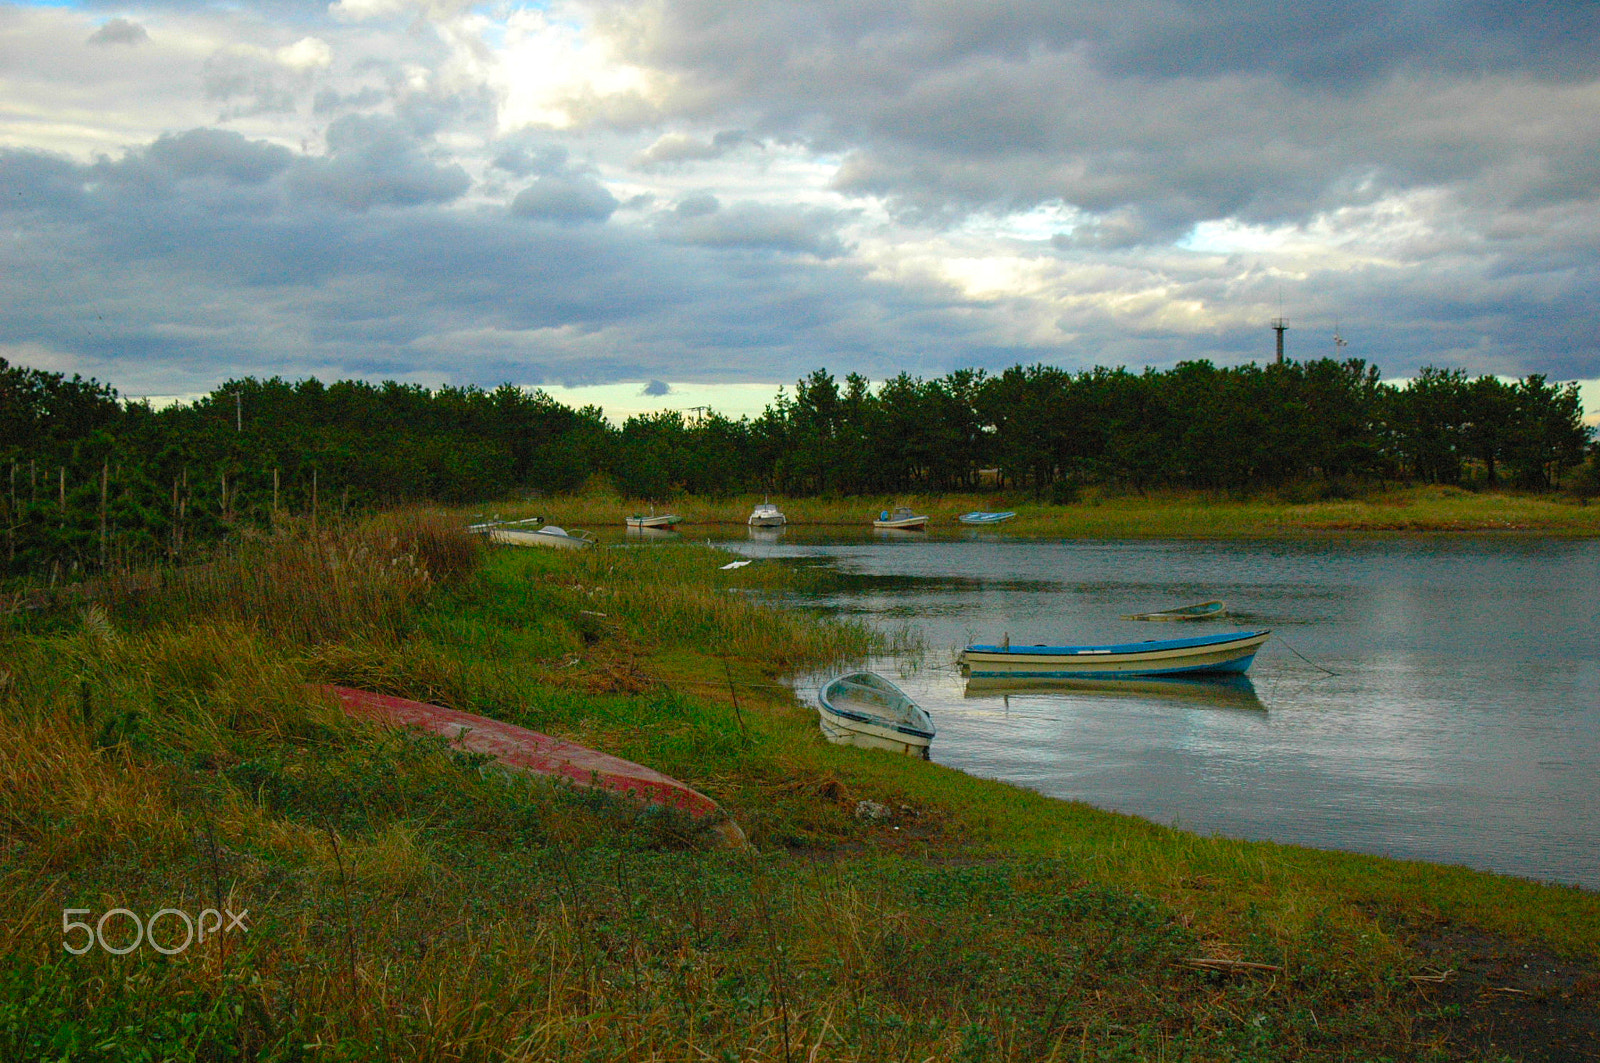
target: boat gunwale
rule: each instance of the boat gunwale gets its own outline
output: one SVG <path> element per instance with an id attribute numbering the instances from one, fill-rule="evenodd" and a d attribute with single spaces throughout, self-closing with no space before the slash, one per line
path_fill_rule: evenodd
<path id="1" fill-rule="evenodd" d="M 1149 657 L 1171 650 L 1218 648 L 1252 639 L 1270 636 L 1271 630 L 1267 629 L 1172 639 L 1155 639 L 1129 643 L 1101 644 L 1087 644 L 1072 646 L 1054 646 L 1042 644 L 1002 646 L 997 645 L 973 644 L 966 647 L 963 652 L 1007 657 L 1102 656 L 1107 655 Z"/>

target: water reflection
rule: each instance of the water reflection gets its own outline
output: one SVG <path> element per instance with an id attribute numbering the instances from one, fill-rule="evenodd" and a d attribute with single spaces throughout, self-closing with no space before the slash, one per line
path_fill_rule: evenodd
<path id="1" fill-rule="evenodd" d="M 628 526 L 625 533 L 628 539 L 650 541 L 667 541 L 681 539 L 682 537 L 679 532 L 673 529 Z"/>
<path id="2" fill-rule="evenodd" d="M 909 529 L 889 528 L 873 528 L 874 539 L 905 542 L 916 541 L 930 541 L 930 536 L 926 528 Z"/>
<path id="3" fill-rule="evenodd" d="M 748 539 L 753 542 L 774 544 L 779 542 L 784 537 L 786 528 L 782 526 L 772 527 L 748 526 L 747 531 Z"/>
<path id="4" fill-rule="evenodd" d="M 1047 678 L 1021 677 L 975 677 L 967 679 L 963 693 L 966 699 L 1001 698 L 1009 708 L 1011 699 L 1041 701 L 1064 694 L 1108 699 L 1129 698 L 1143 702 L 1174 701 L 1189 707 L 1205 707 L 1266 713 L 1267 708 L 1246 676 L 1218 676 L 1213 678 L 1151 677 L 1127 679 Z"/>

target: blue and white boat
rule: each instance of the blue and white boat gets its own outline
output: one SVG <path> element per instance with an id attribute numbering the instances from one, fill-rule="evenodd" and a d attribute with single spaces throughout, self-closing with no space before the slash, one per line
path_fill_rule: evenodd
<path id="1" fill-rule="evenodd" d="M 957 519 L 960 523 L 970 525 L 987 525 L 998 524 L 1016 517 L 1015 511 L 1002 511 L 998 512 L 980 511 L 975 511 L 959 515 Z"/>
<path id="2" fill-rule="evenodd" d="M 1011 645 L 1008 641 L 1000 645 L 968 645 L 957 659 L 963 674 L 972 677 L 1123 678 L 1162 675 L 1218 673 L 1245 673 L 1271 631 L 1239 631 L 1218 635 L 1098 645 Z"/>
<path id="3" fill-rule="evenodd" d="M 819 691 L 819 723 L 824 736 L 832 743 L 884 749 L 926 758 L 936 729 L 928 713 L 894 684 L 877 673 L 867 671 L 838 676 L 823 684 Z"/>

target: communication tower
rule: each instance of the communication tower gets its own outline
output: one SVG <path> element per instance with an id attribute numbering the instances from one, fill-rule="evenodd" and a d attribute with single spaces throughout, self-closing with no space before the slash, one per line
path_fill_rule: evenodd
<path id="1" fill-rule="evenodd" d="M 1281 365 L 1284 361 L 1284 333 L 1289 327 L 1288 320 L 1282 316 L 1273 320 L 1272 327 L 1276 333 L 1276 362 Z"/>

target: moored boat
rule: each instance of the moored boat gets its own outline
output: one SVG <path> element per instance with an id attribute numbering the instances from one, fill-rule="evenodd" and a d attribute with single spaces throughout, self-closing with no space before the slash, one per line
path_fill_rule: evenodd
<path id="1" fill-rule="evenodd" d="M 555 525 L 546 525 L 537 529 L 518 528 L 506 526 L 490 528 L 487 533 L 490 541 L 505 545 L 550 547 L 564 549 L 584 549 L 594 546 L 597 540 L 592 534 L 580 530 L 570 531 Z"/>
<path id="2" fill-rule="evenodd" d="M 1261 645 L 1267 641 L 1270 631 L 1240 631 L 1220 635 L 1099 645 L 968 645 L 957 659 L 963 674 L 970 677 L 1130 677 L 1192 673 L 1243 673 L 1248 669 Z"/>
<path id="3" fill-rule="evenodd" d="M 904 530 L 914 530 L 926 527 L 929 519 L 927 515 L 918 515 L 906 507 L 898 507 L 892 511 L 883 511 L 872 523 L 873 527 L 879 529 Z"/>
<path id="4" fill-rule="evenodd" d="M 635 515 L 627 517 L 625 523 L 628 528 L 646 528 L 669 529 L 680 523 L 682 518 L 676 514 L 658 515 Z"/>
<path id="5" fill-rule="evenodd" d="M 825 737 L 831 742 L 869 748 L 879 748 L 928 758 L 929 745 L 937 732 L 928 713 L 893 683 L 874 672 L 864 671 L 839 676 L 823 684 L 819 691 L 819 725 Z"/>
<path id="6" fill-rule="evenodd" d="M 1016 513 L 1012 511 L 991 512 L 987 511 L 975 511 L 959 515 L 957 519 L 960 523 L 970 525 L 990 525 L 1002 523 L 1015 517 Z"/>
<path id="7" fill-rule="evenodd" d="M 781 527 L 786 525 L 786 517 L 777 506 L 765 500 L 760 504 L 755 506 L 748 518 L 747 523 L 749 527 Z"/>
<path id="8" fill-rule="evenodd" d="M 1181 621 L 1202 620 L 1221 617 L 1226 614 L 1225 602 L 1220 601 L 1212 601 L 1164 610 L 1124 615 L 1120 618 L 1129 621 Z"/>

